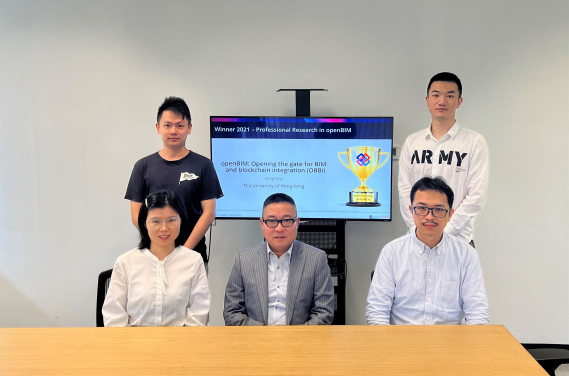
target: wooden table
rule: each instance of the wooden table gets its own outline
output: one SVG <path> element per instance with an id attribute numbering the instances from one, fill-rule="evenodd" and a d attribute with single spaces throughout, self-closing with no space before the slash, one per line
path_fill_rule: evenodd
<path id="1" fill-rule="evenodd" d="M 503 326 L 340 326 L 298 327 L 213 327 L 191 328 L 58 328 L 0 329 L 0 375 L 155 375 L 159 374 L 232 375 L 482 375 L 547 375 L 543 370 Z"/>

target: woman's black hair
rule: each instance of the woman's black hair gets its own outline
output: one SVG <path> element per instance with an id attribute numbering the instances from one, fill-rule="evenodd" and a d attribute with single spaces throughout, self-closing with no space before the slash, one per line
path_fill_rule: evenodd
<path id="1" fill-rule="evenodd" d="M 183 203 L 174 192 L 167 190 L 161 190 L 150 193 L 142 204 L 138 217 L 138 221 L 140 240 L 138 247 L 140 249 L 150 249 L 151 242 L 146 225 L 149 209 L 169 207 L 176 211 L 181 220 L 180 232 L 175 241 L 175 246 L 177 247 L 183 245 L 191 232 L 188 227 L 189 223 L 185 207 Z"/>

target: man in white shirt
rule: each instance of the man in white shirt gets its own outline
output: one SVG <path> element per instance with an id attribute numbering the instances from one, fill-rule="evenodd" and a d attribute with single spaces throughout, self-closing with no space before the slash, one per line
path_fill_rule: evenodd
<path id="1" fill-rule="evenodd" d="M 414 183 L 424 176 L 442 176 L 452 189 L 455 196 L 455 202 L 453 206 L 455 213 L 445 229 L 447 233 L 454 235 L 460 240 L 471 244 L 474 248 L 473 236 L 475 216 L 482 210 L 486 196 L 489 168 L 487 143 L 482 136 L 461 126 L 456 122 L 455 113 L 462 103 L 462 85 L 458 77 L 452 73 L 444 72 L 433 76 L 428 84 L 426 102 L 432 117 L 431 123 L 428 128 L 410 135 L 406 140 L 402 149 L 399 165 L 399 175 L 398 186 L 401 212 L 411 234 L 414 229 L 414 223 L 408 208 L 410 204 L 409 193 Z"/>
<path id="2" fill-rule="evenodd" d="M 391 242 L 384 247 L 380 254 L 368 295 L 366 314 L 368 325 L 387 325 L 391 324 L 414 325 L 457 324 L 463 323 L 471 325 L 489 323 L 488 304 L 482 272 L 477 254 L 474 248 L 445 232 L 445 228 L 455 212 L 452 208 L 454 196 L 451 188 L 440 178 L 425 177 L 416 182 L 409 195 L 412 203 L 408 208 L 414 221 L 415 231 Z"/>
<path id="3" fill-rule="evenodd" d="M 265 201 L 260 222 L 266 242 L 238 252 L 227 285 L 225 294 L 224 315 L 225 324 L 229 326 L 236 325 L 325 325 L 332 323 L 334 312 L 334 294 L 331 276 L 325 252 L 296 240 L 299 221 L 295 203 L 291 196 L 281 193 L 270 195 Z"/>

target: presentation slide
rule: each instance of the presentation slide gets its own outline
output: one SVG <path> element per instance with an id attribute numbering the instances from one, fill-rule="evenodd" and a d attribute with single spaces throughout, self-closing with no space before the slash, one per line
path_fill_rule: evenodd
<path id="1" fill-rule="evenodd" d="M 392 144 L 393 118 L 331 118 L 211 117 L 211 139 L 212 157 L 225 197 L 217 200 L 217 218 L 260 218 L 264 199 L 274 193 L 281 192 L 292 196 L 296 202 L 299 218 L 307 219 L 391 220 Z"/>

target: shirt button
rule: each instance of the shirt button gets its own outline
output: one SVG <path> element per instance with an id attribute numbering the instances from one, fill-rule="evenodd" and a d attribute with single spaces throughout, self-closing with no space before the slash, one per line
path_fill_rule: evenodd
<path id="1" fill-rule="evenodd" d="M 277 286 L 277 288 L 280 288 L 280 286 Z"/>
<path id="2" fill-rule="evenodd" d="M 277 267 L 277 269 L 280 269 L 280 267 Z"/>

